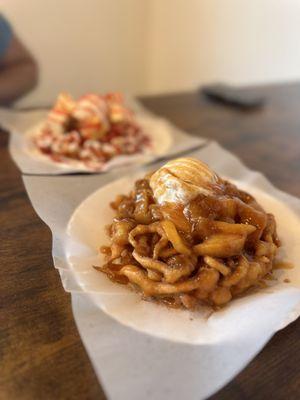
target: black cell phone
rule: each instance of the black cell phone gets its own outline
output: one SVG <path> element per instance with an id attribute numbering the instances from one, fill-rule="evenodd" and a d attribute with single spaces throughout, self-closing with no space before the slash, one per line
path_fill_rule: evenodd
<path id="1" fill-rule="evenodd" d="M 205 94 L 208 98 L 214 101 L 222 103 L 226 105 L 246 110 L 249 109 L 261 108 L 265 103 L 265 98 L 261 96 L 254 94 L 251 90 L 232 86 L 224 84 L 212 84 L 201 88 L 201 92 Z"/>

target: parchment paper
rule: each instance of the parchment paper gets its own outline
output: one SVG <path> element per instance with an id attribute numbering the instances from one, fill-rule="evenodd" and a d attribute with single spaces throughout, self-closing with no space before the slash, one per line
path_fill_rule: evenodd
<path id="1" fill-rule="evenodd" d="M 53 252 L 54 262 L 60 273 L 65 290 L 72 292 L 73 312 L 83 341 L 96 371 L 109 398 L 113 399 L 203 399 L 214 393 L 230 380 L 257 354 L 274 333 L 298 317 L 300 313 L 300 294 L 299 275 L 297 264 L 300 249 L 299 232 L 300 201 L 276 189 L 259 173 L 250 171 L 236 158 L 215 143 L 211 143 L 202 149 L 189 155 L 198 157 L 207 163 L 221 175 L 243 182 L 252 187 L 265 193 L 287 211 L 288 218 L 292 218 L 291 228 L 294 239 L 290 261 L 296 261 L 295 269 L 284 272 L 271 289 L 243 299 L 242 304 L 235 300 L 227 309 L 208 317 L 207 326 L 196 335 L 175 335 L 171 336 L 167 326 L 162 330 L 163 320 L 157 317 L 158 333 L 153 331 L 153 323 L 147 326 L 147 315 L 143 316 L 142 326 L 133 330 L 129 312 L 122 325 L 100 310 L 101 301 L 94 299 L 95 288 L 84 287 L 74 271 L 66 260 L 66 249 L 68 238 L 66 232 L 70 218 L 80 203 L 89 195 L 102 186 L 121 176 L 116 172 L 100 175 L 43 177 L 25 176 L 24 182 L 33 205 L 39 215 L 51 228 L 53 235 Z M 199 317 L 183 311 L 184 317 L 173 316 L 175 321 L 186 322 L 185 332 L 189 332 L 188 318 L 192 327 Z M 120 299 L 126 299 L 126 294 L 115 295 L 116 310 L 120 305 Z M 122 173 L 130 175 L 136 172 L 132 167 Z M 280 224 L 285 215 L 275 215 Z M 112 308 L 104 310 L 117 318 Z M 283 283 L 283 277 L 289 277 L 290 283 Z M 99 294 L 103 297 L 111 295 Z"/>

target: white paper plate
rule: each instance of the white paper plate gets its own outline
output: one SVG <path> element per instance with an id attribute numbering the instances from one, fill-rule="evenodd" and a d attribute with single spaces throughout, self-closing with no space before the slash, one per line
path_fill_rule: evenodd
<path id="1" fill-rule="evenodd" d="M 107 171 L 113 168 L 126 165 L 139 164 L 151 159 L 155 156 L 161 156 L 167 153 L 172 145 L 172 137 L 171 126 L 165 120 L 145 115 L 136 115 L 136 119 L 143 130 L 150 138 L 151 142 L 151 148 L 147 149 L 142 153 L 131 155 L 117 156 L 103 166 L 102 171 Z M 43 120 L 25 132 L 25 151 L 29 156 L 46 164 L 50 165 L 54 165 L 66 171 L 91 172 L 95 171 L 91 168 L 90 168 L 80 161 L 69 159 L 62 162 L 56 162 L 39 151 L 39 150 L 32 141 L 39 133 L 41 128 L 44 124 Z"/>
<path id="2" fill-rule="evenodd" d="M 101 259 L 97 251 L 101 245 L 108 243 L 104 227 L 111 222 L 114 214 L 108 205 L 117 194 L 128 193 L 132 188 L 135 181 L 139 175 L 123 178 L 103 187 L 88 197 L 75 211 L 69 222 L 67 230 L 68 238 L 65 249 L 67 259 L 75 278 L 82 290 L 88 294 L 98 307 L 123 324 L 145 333 L 171 340 L 192 343 L 201 343 L 205 344 L 218 343 L 253 334 L 257 329 L 262 332 L 273 327 L 274 332 L 289 323 L 299 315 L 300 287 L 300 277 L 298 265 L 300 245 L 300 221 L 296 214 L 281 202 L 260 189 L 254 187 L 246 182 L 234 182 L 242 189 L 251 193 L 264 208 L 275 215 L 278 225 L 278 232 L 283 244 L 282 251 L 295 266 L 293 270 L 277 271 L 278 281 L 271 287 L 233 301 L 224 310 L 212 313 L 206 308 L 199 312 L 193 312 L 186 310 L 175 310 L 140 300 L 139 295 L 130 291 L 127 287 L 113 283 L 103 274 L 94 270 L 91 265 L 101 265 Z M 283 282 L 287 277 L 291 283 Z"/>

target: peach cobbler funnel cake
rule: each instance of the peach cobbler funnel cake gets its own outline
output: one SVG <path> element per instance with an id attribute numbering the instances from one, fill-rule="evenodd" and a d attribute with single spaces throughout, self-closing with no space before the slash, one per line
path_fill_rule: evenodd
<path id="1" fill-rule="evenodd" d="M 277 236 L 274 216 L 263 209 L 251 195 L 239 189 L 233 184 L 221 178 L 201 161 L 191 158 L 180 158 L 169 162 L 156 171 L 135 182 L 134 187 L 130 194 L 119 194 L 111 204 L 115 214 L 113 221 L 108 227 L 110 245 L 100 248 L 106 259 L 104 266 L 94 267 L 105 274 L 114 282 L 125 285 L 141 294 L 142 299 L 163 303 L 171 307 L 193 309 L 200 305 L 206 304 L 217 308 L 224 305 L 251 288 L 262 286 L 266 277 L 272 272 L 274 259 L 280 243 Z"/>

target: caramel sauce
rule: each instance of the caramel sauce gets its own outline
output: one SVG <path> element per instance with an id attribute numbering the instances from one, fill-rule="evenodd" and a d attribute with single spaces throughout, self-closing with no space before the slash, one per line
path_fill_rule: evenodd
<path id="1" fill-rule="evenodd" d="M 294 267 L 294 266 L 291 262 L 283 261 L 275 261 L 273 265 L 273 269 L 284 269 L 288 270 L 289 269 L 293 269 Z"/>
<path id="2" fill-rule="evenodd" d="M 222 180 L 218 181 L 218 191 L 209 195 L 199 194 L 187 203 L 156 203 L 147 178 L 136 181 L 134 190 L 127 196 L 118 196 L 112 206 L 116 213 L 111 229 L 111 252 L 108 247 L 103 249 L 108 261 L 104 267 L 94 268 L 106 274 L 112 281 L 132 286 L 141 294 L 143 299 L 149 300 L 175 308 L 185 307 L 192 310 L 198 305 L 208 304 L 217 310 L 233 298 L 239 296 L 261 287 L 268 287 L 267 281 L 275 279 L 271 276 L 272 264 L 276 249 L 279 245 L 274 216 L 266 213 L 252 196 L 240 190 L 228 182 Z M 174 224 L 177 237 L 173 236 L 173 242 L 168 235 L 168 240 L 156 254 L 155 246 L 165 239 L 163 235 L 166 228 L 166 219 Z M 225 271 L 229 271 L 227 276 L 213 266 L 208 265 L 205 260 L 206 255 L 214 258 L 216 262 L 223 263 Z M 290 269 L 291 263 L 277 262 L 273 268 Z M 138 229 L 133 242 L 130 232 L 134 229 Z M 159 263 L 164 266 L 160 273 L 155 272 Z M 171 274 L 180 277 L 173 281 L 167 279 Z M 211 273 L 205 280 L 203 273 Z M 182 248 L 187 249 L 187 254 L 183 252 Z M 188 271 L 183 276 L 181 271 Z M 170 295 L 168 290 L 174 288 Z M 272 244 L 275 249 L 272 253 Z"/>

